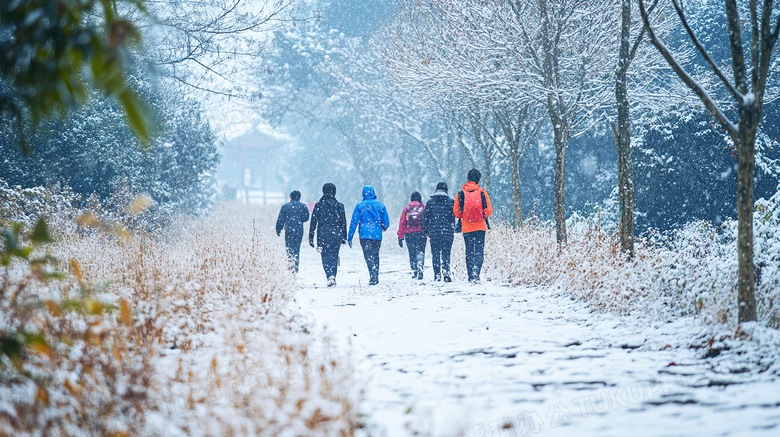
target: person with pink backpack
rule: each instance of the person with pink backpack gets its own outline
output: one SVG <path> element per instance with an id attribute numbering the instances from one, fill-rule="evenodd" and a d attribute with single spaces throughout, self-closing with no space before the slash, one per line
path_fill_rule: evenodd
<path id="1" fill-rule="evenodd" d="M 422 198 L 419 192 L 416 191 L 411 194 L 411 201 L 408 206 L 404 208 L 399 221 L 398 238 L 399 246 L 402 247 L 405 239 L 406 241 L 413 278 L 422 280 L 423 276 L 424 262 L 427 239 L 423 231 L 423 225 L 422 218 L 425 207 L 421 202 Z"/>

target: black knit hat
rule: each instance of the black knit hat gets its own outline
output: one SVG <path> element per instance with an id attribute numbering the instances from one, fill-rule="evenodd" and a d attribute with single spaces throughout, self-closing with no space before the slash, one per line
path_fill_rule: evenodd
<path id="1" fill-rule="evenodd" d="M 478 184 L 479 184 L 481 177 L 481 172 L 475 168 L 473 168 L 468 172 L 467 177 L 468 181 L 474 182 Z"/>
<path id="2" fill-rule="evenodd" d="M 411 201 L 414 202 L 414 201 L 421 202 L 422 198 L 420 193 L 416 191 L 411 194 Z"/>
<path id="3" fill-rule="evenodd" d="M 436 189 L 437 191 L 441 190 L 445 192 L 448 192 L 448 186 L 445 182 L 441 182 L 437 184 Z"/>
<path id="4" fill-rule="evenodd" d="M 335 184 L 331 183 L 327 183 L 323 185 L 322 190 L 323 194 L 335 196 L 336 192 L 336 188 Z"/>

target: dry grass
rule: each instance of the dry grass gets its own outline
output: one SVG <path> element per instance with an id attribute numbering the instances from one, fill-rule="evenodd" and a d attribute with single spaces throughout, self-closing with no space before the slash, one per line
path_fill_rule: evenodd
<path id="1" fill-rule="evenodd" d="M 691 223 L 673 233 L 655 236 L 637 243 L 635 259 L 629 260 L 620 250 L 616 236 L 589 222 L 570 226 L 568 244 L 562 248 L 556 243 L 554 228 L 546 225 L 535 225 L 516 230 L 502 224 L 493 228 L 486 247 L 485 277 L 491 280 L 526 286 L 547 286 L 564 293 L 572 294 L 586 301 L 596 309 L 623 314 L 667 320 L 682 316 L 696 316 L 706 323 L 735 325 L 737 321 L 736 292 L 736 249 L 731 227 L 715 228 L 705 223 Z M 780 324 L 777 284 L 778 268 L 766 268 L 763 280 L 757 288 L 760 321 L 763 325 L 775 328 Z"/>
<path id="2" fill-rule="evenodd" d="M 271 224 L 267 214 L 234 206 L 223 206 L 207 219 L 183 221 L 166 234 L 131 237 L 101 232 L 73 233 L 50 251 L 53 256 L 68 261 L 68 281 L 32 287 L 27 293 L 30 302 L 50 298 L 53 303 L 75 295 L 108 309 L 94 315 L 72 312 L 38 311 L 39 327 L 55 346 L 51 356 L 26 357 L 42 377 L 15 372 L 21 383 L 12 383 L 14 375 L 4 374 L 3 407 L 0 417 L 0 434 L 34 433 L 45 430 L 46 435 L 98 434 L 166 435 L 351 435 L 355 420 L 353 404 L 357 395 L 352 388 L 350 364 L 337 355 L 327 339 L 308 333 L 289 305 L 296 287 L 282 250 L 270 236 Z M 253 217 L 262 219 L 253 228 Z"/>

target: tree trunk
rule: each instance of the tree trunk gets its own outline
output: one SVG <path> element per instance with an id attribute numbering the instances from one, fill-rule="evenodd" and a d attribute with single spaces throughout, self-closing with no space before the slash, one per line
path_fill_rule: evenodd
<path id="1" fill-rule="evenodd" d="M 569 130 L 564 121 L 557 117 L 551 117 L 553 124 L 554 135 L 555 157 L 554 161 L 555 165 L 554 174 L 554 216 L 556 224 L 556 239 L 559 244 L 565 244 L 567 241 L 566 227 L 565 220 L 566 216 L 565 195 L 565 155 L 566 147 L 569 141 Z"/>
<path id="2" fill-rule="evenodd" d="M 620 139 L 617 146 L 618 152 L 618 173 L 619 195 L 619 215 L 620 237 L 621 249 L 628 254 L 629 258 L 633 258 L 634 254 L 634 232 L 635 227 L 634 218 L 634 201 L 633 172 L 631 160 L 630 139 L 630 127 L 626 137 Z M 618 125 L 618 132 L 622 128 Z"/>
<path id="3" fill-rule="evenodd" d="M 725 0 L 729 43 L 735 84 L 731 85 L 714 62 L 705 56 L 713 72 L 733 92 L 739 111 L 739 120 L 736 128 L 705 90 L 690 76 L 686 73 L 661 41 L 654 35 L 643 0 L 639 4 L 645 28 L 653 43 L 675 72 L 699 97 L 714 118 L 731 137 L 737 148 L 738 155 L 737 198 L 738 232 L 737 241 L 738 263 L 738 292 L 739 322 L 757 321 L 757 312 L 755 298 L 754 249 L 753 234 L 753 182 L 755 162 L 755 137 L 762 115 L 762 103 L 772 58 L 772 53 L 780 28 L 780 23 L 772 30 L 773 1 L 764 2 L 761 26 L 758 21 L 757 2 L 751 1 L 750 25 L 752 29 L 750 51 L 752 72 L 746 68 L 741 31 L 746 22 L 739 17 L 738 3 L 734 0 Z M 691 40 L 702 54 L 707 54 L 688 27 Z M 674 3 L 683 24 L 687 27 L 683 10 Z M 748 86 L 748 72 L 751 76 L 751 87 Z"/>
<path id="4" fill-rule="evenodd" d="M 631 2 L 627 0 L 623 0 L 622 7 L 621 42 L 619 56 L 619 61 L 616 74 L 615 91 L 617 107 L 617 121 L 614 131 L 617 148 L 618 180 L 619 200 L 619 231 L 621 247 L 624 253 L 628 254 L 631 259 L 634 255 L 634 202 L 633 173 L 631 159 L 631 140 L 630 107 L 626 79 L 627 70 L 630 63 L 630 50 Z"/>
<path id="5" fill-rule="evenodd" d="M 738 227 L 738 288 L 739 322 L 756 321 L 757 317 L 755 294 L 754 254 L 753 235 L 753 184 L 755 161 L 755 141 L 757 128 L 761 112 L 755 103 L 749 107 L 740 109 L 739 129 L 737 199 Z"/>
<path id="6" fill-rule="evenodd" d="M 554 94 L 561 91 L 558 58 L 559 47 L 554 44 L 555 39 L 553 27 L 548 9 L 547 0 L 538 0 L 542 22 L 542 44 L 544 56 L 543 63 L 544 86 L 557 91 L 547 92 L 547 110 L 554 132 L 554 145 L 555 149 L 554 168 L 554 217 L 556 224 L 556 238 L 559 245 L 564 245 L 567 241 L 565 218 L 565 150 L 570 138 L 570 129 L 568 125 L 567 108 L 563 100 Z"/>
<path id="7" fill-rule="evenodd" d="M 514 227 L 517 229 L 521 228 L 523 224 L 522 204 L 521 182 L 520 181 L 519 156 L 516 150 L 510 154 L 511 175 L 512 181 L 512 196 L 514 219 Z"/>

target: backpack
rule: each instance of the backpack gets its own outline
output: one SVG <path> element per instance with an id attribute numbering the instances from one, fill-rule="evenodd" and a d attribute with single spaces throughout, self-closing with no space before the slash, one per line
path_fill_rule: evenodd
<path id="1" fill-rule="evenodd" d="M 480 190 L 469 192 L 468 197 L 462 189 L 458 194 L 459 207 L 462 217 L 462 219 L 472 223 L 476 223 L 484 219 L 489 230 L 490 226 L 488 219 L 484 215 L 484 209 L 487 208 L 487 202 L 484 191 Z M 480 194 L 479 199 L 475 193 L 479 191 Z"/>
<path id="2" fill-rule="evenodd" d="M 420 206 L 415 206 L 407 210 L 406 217 L 406 226 L 409 228 L 418 229 L 422 229 L 422 212 L 423 208 Z"/>

